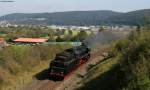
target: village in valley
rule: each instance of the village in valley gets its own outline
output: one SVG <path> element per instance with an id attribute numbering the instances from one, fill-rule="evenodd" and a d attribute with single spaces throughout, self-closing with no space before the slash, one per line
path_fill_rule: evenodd
<path id="1" fill-rule="evenodd" d="M 0 42 L 1 42 L 0 46 L 3 47 L 9 45 L 30 45 L 47 44 L 56 44 L 64 42 L 72 42 L 73 45 L 73 42 L 79 42 L 83 40 L 85 38 L 91 35 L 95 35 L 103 31 L 129 31 L 136 30 L 137 28 L 137 26 L 117 25 L 119 26 L 67 26 L 53 25 L 47 26 L 41 25 L 43 26 L 29 25 L 31 26 L 25 25 L 20 25 L 12 24 L 2 21 L 4 22 L 0 22 L 0 32 L 3 32 L 1 33 L 0 34 Z M 36 36 L 28 35 L 18 35 L 14 37 L 8 39 L 6 36 L 8 30 L 12 30 L 15 29 L 20 29 L 21 33 L 19 34 L 22 34 L 27 31 L 32 31 L 32 29 L 38 30 L 35 32 L 35 34 L 38 32 L 38 34 L 40 33 L 43 35 L 39 36 L 34 35 Z M 23 28 L 28 30 L 22 30 Z M 70 40 L 68 39 L 66 38 L 70 38 Z M 37 29 L 41 29 L 39 30 Z M 4 30 L 5 29 L 7 30 Z M 15 30 L 14 31 L 15 33 Z M 17 34 L 17 31 L 16 32 Z M 42 33 L 43 32 L 45 33 Z"/>

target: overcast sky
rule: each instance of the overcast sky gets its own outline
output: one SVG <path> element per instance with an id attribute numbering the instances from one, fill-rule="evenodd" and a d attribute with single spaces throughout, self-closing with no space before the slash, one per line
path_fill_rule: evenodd
<path id="1" fill-rule="evenodd" d="M 11 13 L 30 13 L 47 12 L 52 12 L 69 11 L 74 11 L 95 10 L 111 10 L 125 12 L 137 10 L 142 9 L 146 9 L 150 8 L 150 0 L 13 0 L 16 2 L 10 3 L 12 2 L 5 3 L 7 2 L 0 2 L 0 15 L 3 15 Z M 3 0 L 0 0 L 1 1 Z"/>

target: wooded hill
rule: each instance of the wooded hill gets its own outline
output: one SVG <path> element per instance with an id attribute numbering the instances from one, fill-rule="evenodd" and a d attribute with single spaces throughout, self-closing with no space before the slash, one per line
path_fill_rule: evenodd
<path id="1" fill-rule="evenodd" d="M 64 12 L 46 13 L 15 13 L 7 15 L 0 17 L 0 21 L 7 20 L 9 23 L 22 24 L 44 25 L 50 25 L 54 24 L 59 25 L 116 25 L 120 24 L 127 25 L 137 25 L 141 24 L 150 23 L 150 9 L 145 9 L 143 10 L 139 10 L 131 12 L 124 13 L 120 12 L 118 12 L 107 10 L 88 11 L 74 11 Z"/>

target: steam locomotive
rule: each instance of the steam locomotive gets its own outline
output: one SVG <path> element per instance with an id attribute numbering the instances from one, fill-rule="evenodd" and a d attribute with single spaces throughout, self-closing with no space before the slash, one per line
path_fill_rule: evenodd
<path id="1" fill-rule="evenodd" d="M 50 69 L 49 67 L 50 73 L 50 77 L 52 78 L 59 79 L 63 80 L 65 76 L 80 65 L 83 64 L 83 63 L 88 61 L 90 57 L 90 50 L 91 52 L 90 48 L 83 43 L 81 44 L 83 45 L 78 46 L 68 49 L 67 49 L 64 51 L 56 55 L 55 59 L 50 63 Z"/>

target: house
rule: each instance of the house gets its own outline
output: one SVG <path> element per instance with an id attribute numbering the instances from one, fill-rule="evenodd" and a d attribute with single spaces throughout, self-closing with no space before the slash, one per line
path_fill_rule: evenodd
<path id="1" fill-rule="evenodd" d="M 18 38 L 12 41 L 16 44 L 34 44 L 32 45 L 36 44 L 34 45 L 39 44 L 40 44 L 44 43 L 48 41 L 48 39 L 42 38 Z"/>

